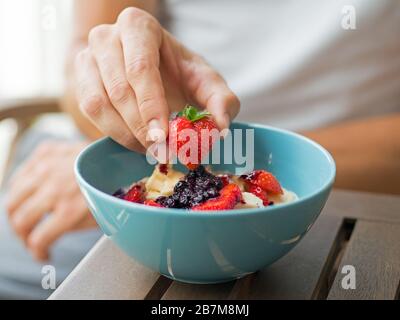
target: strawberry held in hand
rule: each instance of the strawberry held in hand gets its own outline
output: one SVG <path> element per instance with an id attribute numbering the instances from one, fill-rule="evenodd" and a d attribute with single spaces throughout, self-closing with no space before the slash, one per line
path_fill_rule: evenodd
<path id="1" fill-rule="evenodd" d="M 190 170 L 194 170 L 209 153 L 215 140 L 216 135 L 217 133 L 219 138 L 219 132 L 215 123 L 212 119 L 210 113 L 206 111 L 200 111 L 192 106 L 187 106 L 182 112 L 178 114 L 176 118 L 170 121 L 169 130 L 169 135 L 168 139 L 169 149 L 173 155 L 177 156 L 180 162 L 186 165 Z"/>

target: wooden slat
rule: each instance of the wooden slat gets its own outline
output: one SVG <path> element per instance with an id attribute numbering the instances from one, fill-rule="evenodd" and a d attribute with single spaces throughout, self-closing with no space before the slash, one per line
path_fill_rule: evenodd
<path id="1" fill-rule="evenodd" d="M 328 299 L 395 299 L 400 281 L 400 224 L 387 223 L 364 221 L 358 220 L 341 263 L 339 269 L 328 297 Z M 341 272 L 343 265 L 351 265 L 355 267 L 356 271 L 356 289 L 343 290 L 341 283 L 344 276 Z"/>
<path id="2" fill-rule="evenodd" d="M 144 299 L 149 293 L 159 278 L 158 274 L 139 264 L 127 256 L 122 252 L 107 238 L 103 237 L 61 285 L 50 298 L 52 300 L 73 300 L 97 299 L 101 300 L 106 299 Z"/>
<path id="3" fill-rule="evenodd" d="M 340 190 L 334 190 L 329 198 L 324 210 L 329 215 L 333 215 L 342 217 L 375 221 L 392 222 L 400 223 L 400 196 L 375 194 L 363 192 L 359 192 Z"/>
<path id="4" fill-rule="evenodd" d="M 253 274 L 247 276 L 247 277 L 237 280 L 228 297 L 228 299 L 233 300 L 244 300 L 249 299 L 253 285 L 254 282 L 257 276 L 257 272 Z"/>
<path id="5" fill-rule="evenodd" d="M 202 300 L 213 299 L 211 300 L 227 299 L 234 285 L 234 282 L 230 282 L 221 284 L 203 285 L 181 283 L 177 282 L 173 282 L 173 283 L 162 298 L 164 300 Z"/>
<path id="6" fill-rule="evenodd" d="M 342 218 L 329 216 L 324 214 L 320 217 L 312 228 L 296 248 L 295 248 L 287 255 L 269 267 L 259 272 L 253 281 L 253 285 L 250 294 L 250 299 L 311 299 L 315 295 L 314 290 L 319 282 L 320 276 L 323 273 L 326 262 L 335 257 L 329 257 L 332 253 L 332 248 L 342 225 Z"/>

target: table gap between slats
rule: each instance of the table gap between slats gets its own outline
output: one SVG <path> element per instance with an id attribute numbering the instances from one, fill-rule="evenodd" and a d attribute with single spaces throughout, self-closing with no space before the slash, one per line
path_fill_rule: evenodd
<path id="1" fill-rule="evenodd" d="M 344 219 L 342 223 L 335 239 L 332 245 L 331 249 L 316 286 L 311 298 L 311 299 L 316 300 L 326 300 L 337 273 L 339 266 L 350 239 L 356 223 L 356 219 Z"/>

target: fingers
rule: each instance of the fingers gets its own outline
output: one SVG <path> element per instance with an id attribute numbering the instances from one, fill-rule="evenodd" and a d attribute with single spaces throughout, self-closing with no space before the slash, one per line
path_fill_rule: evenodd
<path id="1" fill-rule="evenodd" d="M 75 228 L 75 226 L 79 226 L 81 221 L 85 220 L 87 215 L 90 215 L 87 209 L 85 202 L 80 195 L 68 202 L 64 202 L 58 205 L 52 214 L 38 225 L 34 229 L 30 234 L 27 240 L 27 245 L 35 258 L 42 261 L 48 259 L 49 255 L 49 250 L 56 240 L 60 238 L 65 233 Z"/>
<path id="2" fill-rule="evenodd" d="M 138 9 L 130 8 L 125 10 L 119 17 L 118 22 L 125 63 L 125 68 L 127 79 L 131 86 L 134 90 L 139 111 L 142 119 L 150 131 L 163 130 L 167 136 L 168 128 L 169 110 L 159 69 L 160 57 L 159 52 L 162 41 L 162 30 L 157 21 L 150 15 Z M 159 142 L 158 137 L 152 137 L 150 132 L 150 138 Z"/>
<path id="3" fill-rule="evenodd" d="M 26 241 L 29 235 L 34 228 L 45 215 L 50 212 L 55 202 L 55 198 L 52 189 L 46 188 L 39 191 L 35 194 L 24 201 L 22 205 L 14 212 L 10 219 L 10 221 L 14 229 L 17 234 L 22 240 Z"/>
<path id="4" fill-rule="evenodd" d="M 102 80 L 94 60 L 87 49 L 78 54 L 76 59 L 77 97 L 80 102 L 80 107 L 83 113 L 87 115 L 98 128 L 105 134 L 109 136 L 121 144 L 132 150 L 142 151 L 142 146 L 136 139 L 119 113 L 114 108 L 109 99 L 103 85 Z"/>
<path id="5" fill-rule="evenodd" d="M 198 104 L 207 108 L 213 116 L 218 126 L 222 130 L 228 128 L 230 123 L 237 115 L 240 109 L 240 102 L 236 95 L 232 92 L 223 78 L 214 70 L 204 62 L 200 61 L 197 61 L 198 64 L 195 75 L 193 75 L 192 90 L 194 97 L 193 97 Z"/>
<path id="6" fill-rule="evenodd" d="M 23 183 L 15 183 L 12 185 L 8 194 L 6 207 L 10 217 L 15 211 L 21 204 L 24 200 L 28 198 L 36 191 L 37 187 L 37 178 L 31 175 L 26 177 L 23 181 Z"/>
<path id="7" fill-rule="evenodd" d="M 109 98 L 112 104 L 121 116 L 131 132 L 142 145 L 146 147 L 147 126 L 142 120 L 141 116 L 138 109 L 134 92 L 127 80 L 125 72 L 124 58 L 119 35 L 114 31 L 96 31 L 103 34 L 97 34 L 92 32 L 90 39 L 90 48 L 99 70 L 100 75 Z M 109 49 L 104 50 L 105 46 Z"/>

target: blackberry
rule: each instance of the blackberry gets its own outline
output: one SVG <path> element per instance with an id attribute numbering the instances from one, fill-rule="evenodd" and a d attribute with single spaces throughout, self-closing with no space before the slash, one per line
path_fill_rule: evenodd
<path id="1" fill-rule="evenodd" d="M 175 185 L 174 190 L 174 192 L 180 193 L 179 192 L 184 190 L 188 188 L 188 183 L 185 181 L 180 181 Z"/>
<path id="2" fill-rule="evenodd" d="M 221 178 L 213 175 L 204 168 L 204 166 L 198 166 L 195 170 L 189 171 L 182 181 L 178 182 L 174 188 L 174 193 L 168 197 L 159 197 L 156 202 L 167 208 L 182 208 L 189 209 L 194 206 L 202 203 L 212 198 L 215 198 L 219 196 L 219 192 L 223 186 L 223 182 Z"/>

